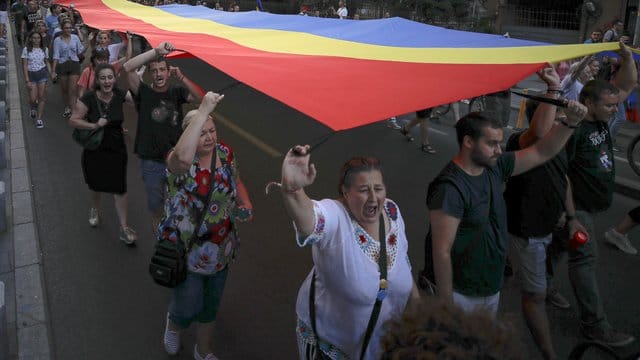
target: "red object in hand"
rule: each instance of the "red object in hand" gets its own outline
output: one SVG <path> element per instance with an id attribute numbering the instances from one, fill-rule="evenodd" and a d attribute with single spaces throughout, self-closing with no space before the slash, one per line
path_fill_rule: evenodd
<path id="1" fill-rule="evenodd" d="M 589 239 L 588 234 L 583 231 L 580 230 L 575 232 L 573 237 L 569 240 L 569 244 L 568 245 L 570 249 L 575 250 L 577 249 L 586 243 Z"/>

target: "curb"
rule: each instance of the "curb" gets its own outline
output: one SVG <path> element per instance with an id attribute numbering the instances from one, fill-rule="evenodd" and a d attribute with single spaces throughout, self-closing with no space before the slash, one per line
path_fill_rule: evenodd
<path id="1" fill-rule="evenodd" d="M 13 267 L 15 286 L 15 327 L 17 343 L 17 359 L 48 359 L 52 358 L 47 317 L 47 310 L 43 288 L 44 283 L 35 216 L 33 208 L 33 196 L 23 127 L 22 108 L 18 78 L 16 55 L 12 26 L 7 26 L 7 80 L 8 85 L 7 104 L 9 111 L 9 128 L 10 152 L 9 158 L 11 179 L 7 193 L 12 195 L 8 199 L 11 205 L 10 231 L 13 235 Z M 6 309 L 10 312 L 14 309 Z"/>
<path id="2" fill-rule="evenodd" d="M 629 180 L 629 179 L 616 176 L 614 191 L 615 192 L 634 199 L 640 200 L 640 190 L 637 185 L 635 185 L 633 181 Z"/>

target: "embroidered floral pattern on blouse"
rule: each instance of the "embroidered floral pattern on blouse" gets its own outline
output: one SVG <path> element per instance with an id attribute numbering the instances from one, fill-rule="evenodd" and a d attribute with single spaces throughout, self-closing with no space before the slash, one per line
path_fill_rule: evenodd
<path id="1" fill-rule="evenodd" d="M 314 346 L 316 345 L 317 338 L 313 332 L 312 328 L 305 323 L 298 317 L 297 320 L 296 333 L 299 344 L 304 345 L 308 344 Z M 320 340 L 319 346 L 322 352 L 329 356 L 332 360 L 348 360 L 349 358 L 345 353 L 335 346 L 327 342 Z"/>
<path id="2" fill-rule="evenodd" d="M 310 235 L 302 239 L 294 222 L 294 227 L 296 234 L 297 244 L 301 247 L 314 244 L 320 241 L 324 237 L 325 223 L 325 217 L 316 202 L 314 200 L 314 231 Z"/>
<path id="3" fill-rule="evenodd" d="M 391 201 L 386 201 L 384 206 L 386 211 L 386 212 L 391 220 L 396 221 L 397 221 L 398 217 L 398 211 L 397 207 L 395 203 Z"/>
<path id="4" fill-rule="evenodd" d="M 392 201 L 386 201 L 384 207 L 390 220 L 390 231 L 386 234 L 387 258 L 387 265 L 388 269 L 393 268 L 397 253 L 397 233 L 398 229 L 397 222 L 398 214 L 396 206 Z M 372 238 L 357 222 L 355 219 L 351 219 L 355 234 L 354 234 L 358 244 L 363 252 L 373 261 L 377 263 L 378 261 L 380 250 L 380 243 Z"/>

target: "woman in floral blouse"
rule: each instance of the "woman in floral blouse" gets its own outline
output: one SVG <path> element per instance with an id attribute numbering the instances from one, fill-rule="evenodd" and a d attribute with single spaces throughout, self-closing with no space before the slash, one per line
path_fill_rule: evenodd
<path id="1" fill-rule="evenodd" d="M 316 173 L 314 165 L 309 163 L 309 146 L 297 146 L 286 155 L 282 168 L 281 189 L 285 207 L 295 226 L 298 246 L 311 246 L 314 266 L 299 290 L 296 309 L 298 319 L 296 328 L 300 359 L 313 359 L 318 350 L 331 359 L 378 359 L 380 354 L 380 339 L 384 332 L 383 324 L 386 320 L 397 318 L 402 314 L 410 299 L 417 299 L 419 295 L 411 275 L 404 221 L 396 204 L 386 197 L 386 190 L 379 161 L 375 158 L 359 157 L 349 160 L 342 168 L 338 187 L 339 197 L 335 199 L 311 200 L 303 189 L 314 182 Z M 363 346 L 373 308 L 381 289 L 385 290 L 379 314 L 367 347 Z M 383 243 L 385 247 L 387 274 L 383 284 L 380 268 L 385 262 L 378 262 Z M 314 297 L 315 316 L 311 315 L 310 302 Z M 384 234 L 379 233 L 381 224 L 385 229 Z M 309 295 L 313 288 L 315 295 Z M 312 322 L 315 318 L 315 332 Z"/>
<path id="2" fill-rule="evenodd" d="M 182 243 L 187 251 L 188 274 L 186 280 L 176 287 L 169 309 L 164 337 L 165 350 L 171 355 L 176 355 L 180 347 L 179 330 L 188 328 L 193 321 L 198 323 L 197 341 L 194 350 L 194 359 L 215 359 L 211 349 L 214 322 L 222 295 L 230 263 L 234 259 L 239 240 L 234 222 L 250 220 L 252 207 L 247 191 L 239 176 L 237 165 L 231 148 L 218 141 L 215 124 L 210 114 L 224 96 L 210 92 L 205 95 L 199 108 L 188 113 L 183 121 L 184 131 L 175 147 L 167 156 L 167 169 L 168 196 L 165 203 L 164 216 L 157 231 L 161 238 Z M 209 207 L 203 210 L 207 201 Z M 206 210 L 204 217 L 199 215 Z M 192 235 L 197 230 L 197 237 Z"/>

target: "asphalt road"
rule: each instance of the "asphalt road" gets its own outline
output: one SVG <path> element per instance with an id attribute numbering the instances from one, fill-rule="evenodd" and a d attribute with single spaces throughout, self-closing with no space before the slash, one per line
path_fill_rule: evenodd
<path id="1" fill-rule="evenodd" d="M 118 227 L 112 198 L 103 196 L 101 225 L 95 229 L 88 226 L 89 196 L 80 167 L 81 150 L 71 139 L 71 129 L 63 118 L 58 87 L 49 85 L 44 129 L 25 126 L 39 236 L 43 257 L 51 337 L 56 359 L 167 359 L 161 342 L 170 290 L 154 285 L 146 271 L 153 244 L 137 157 L 131 153 L 136 126 L 132 108 L 125 125 L 129 129 L 128 144 L 130 154 L 128 172 L 130 224 L 140 235 L 137 248 L 129 248 L 118 240 Z M 224 91 L 226 96 L 220 107 L 219 137 L 234 148 L 240 162 L 242 177 L 249 190 L 255 209 L 254 222 L 241 225 L 242 248 L 230 273 L 220 311 L 214 343 L 216 355 L 222 359 L 295 359 L 297 354 L 294 329 L 296 291 L 311 267 L 310 250 L 296 247 L 291 224 L 285 215 L 278 193 L 265 197 L 265 183 L 279 178 L 282 156 L 292 144 L 314 142 L 332 132 L 317 122 L 241 84 Z M 411 259 L 415 274 L 423 265 L 423 241 L 426 230 L 425 194 L 427 185 L 458 149 L 451 124 L 445 120 L 431 130 L 432 143 L 439 153 L 431 156 L 420 152 L 417 143 L 408 143 L 400 134 L 381 123 L 334 134 L 311 154 L 318 171 L 317 181 L 307 189 L 312 198 L 335 197 L 340 164 L 351 156 L 360 154 L 375 155 L 382 159 L 389 197 L 398 202 L 407 225 Z M 600 244 L 599 280 L 605 308 L 612 323 L 640 338 L 640 309 L 638 305 L 637 274 L 640 257 L 627 255 Z M 549 309 L 554 340 L 562 358 L 580 340 L 575 312 Z M 500 317 L 513 322 L 524 342 L 523 354 L 531 359 L 538 356 L 520 317 L 518 281 L 510 280 L 504 290 Z M 183 59 L 175 62 L 190 77 L 209 90 L 222 89 L 234 81 L 196 60 Z M 619 219 L 636 201 L 616 195 L 613 210 L 597 219 L 601 231 Z M 195 332 L 191 329 L 183 335 L 184 348 L 177 359 L 191 359 Z M 570 296 L 567 276 L 565 272 L 559 277 L 561 290 Z M 637 342 L 623 350 L 630 352 L 640 350 Z M 23 103 L 24 117 L 29 116 L 25 95 Z"/>

